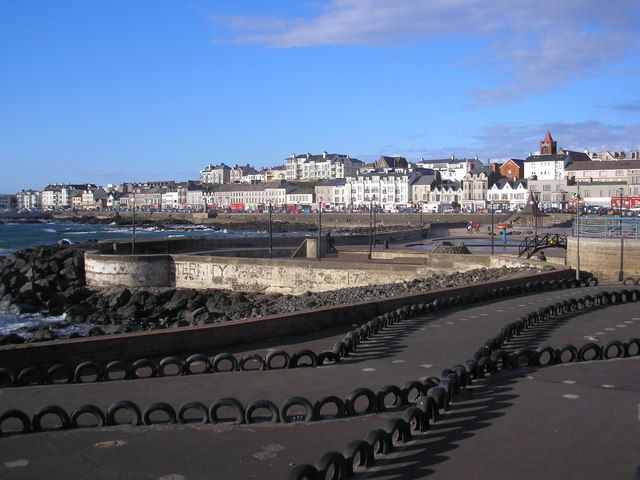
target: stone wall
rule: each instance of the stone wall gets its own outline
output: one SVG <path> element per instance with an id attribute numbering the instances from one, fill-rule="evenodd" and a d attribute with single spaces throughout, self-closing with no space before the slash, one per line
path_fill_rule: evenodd
<path id="1" fill-rule="evenodd" d="M 602 280 L 621 280 L 627 277 L 640 278 L 640 239 L 600 238 L 589 238 L 581 237 L 580 242 L 580 270 L 590 272 Z M 577 239 L 573 237 L 568 237 L 567 264 L 572 268 L 577 268 Z"/>

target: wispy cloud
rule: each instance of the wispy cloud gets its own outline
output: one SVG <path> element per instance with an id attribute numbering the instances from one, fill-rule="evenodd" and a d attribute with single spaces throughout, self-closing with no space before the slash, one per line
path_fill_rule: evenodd
<path id="1" fill-rule="evenodd" d="M 454 155 L 458 158 L 471 158 L 476 155 L 483 161 L 491 159 L 504 159 L 509 157 L 522 158 L 537 150 L 545 132 L 549 129 L 560 147 L 570 150 L 580 151 L 587 149 L 594 151 L 614 150 L 621 151 L 640 147 L 640 123 L 629 125 L 607 124 L 594 120 L 574 123 L 566 122 L 557 122 L 546 124 L 494 124 L 471 133 L 464 144 L 420 148 L 389 145 L 377 149 L 377 154 L 400 154 L 412 159 L 421 158 L 448 158 Z M 377 155 L 362 155 L 362 157 L 374 157 Z"/>
<path id="2" fill-rule="evenodd" d="M 536 0 L 422 0 L 330 0 L 321 6 L 315 15 L 309 17 L 263 16 L 217 16 L 216 21 L 228 34 L 221 41 L 259 45 L 276 48 L 335 46 L 389 46 L 438 38 L 479 38 L 490 45 L 481 62 L 473 62 L 480 68 L 489 68 L 497 73 L 497 78 L 506 79 L 499 87 L 471 90 L 474 105 L 481 106 L 514 101 L 530 93 L 563 86 L 577 79 L 601 75 L 609 67 L 623 60 L 627 53 L 638 49 L 640 38 L 635 22 L 640 14 L 640 3 L 636 0 L 618 0 L 604 4 L 601 0 Z"/>
<path id="3" fill-rule="evenodd" d="M 626 112 L 640 112 L 640 100 L 638 101 L 634 101 L 622 103 L 618 103 L 605 108 L 608 108 L 614 110 Z"/>

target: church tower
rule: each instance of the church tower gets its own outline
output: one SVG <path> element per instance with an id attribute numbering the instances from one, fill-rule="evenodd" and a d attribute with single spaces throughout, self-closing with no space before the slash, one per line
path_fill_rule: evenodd
<path id="1" fill-rule="evenodd" d="M 547 131 L 546 135 L 542 141 L 540 141 L 540 155 L 553 155 L 557 154 L 557 142 L 553 140 L 553 139 L 549 131 Z"/>

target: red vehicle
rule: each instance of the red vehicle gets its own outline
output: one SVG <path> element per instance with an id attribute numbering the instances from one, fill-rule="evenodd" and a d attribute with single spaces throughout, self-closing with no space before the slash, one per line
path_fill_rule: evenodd
<path id="1" fill-rule="evenodd" d="M 245 204 L 231 204 L 230 203 L 229 208 L 231 211 L 232 212 L 240 212 L 244 211 Z"/>
<path id="2" fill-rule="evenodd" d="M 638 207 L 640 207 L 640 196 L 623 196 L 622 201 L 623 209 L 628 209 Z M 616 197 L 611 197 L 610 205 L 611 209 L 620 209 L 620 197 L 618 196 Z"/>

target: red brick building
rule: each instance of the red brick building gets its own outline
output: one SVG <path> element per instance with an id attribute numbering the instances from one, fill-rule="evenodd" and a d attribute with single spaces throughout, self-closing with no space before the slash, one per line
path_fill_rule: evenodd
<path id="1" fill-rule="evenodd" d="M 501 176 L 508 179 L 508 180 L 513 181 L 524 177 L 524 160 L 509 158 L 500 166 L 499 171 Z"/>

